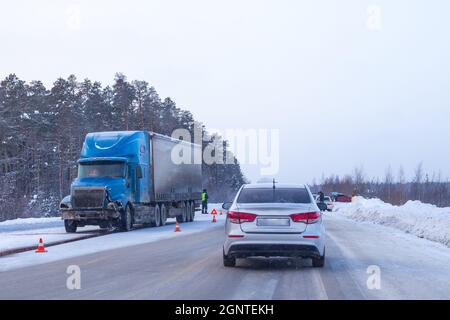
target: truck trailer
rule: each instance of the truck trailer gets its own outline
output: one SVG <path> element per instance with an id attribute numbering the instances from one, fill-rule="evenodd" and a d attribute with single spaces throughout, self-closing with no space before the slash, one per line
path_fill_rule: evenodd
<path id="1" fill-rule="evenodd" d="M 190 222 L 194 220 L 196 206 L 201 197 L 202 185 L 202 174 L 201 163 L 194 163 L 194 153 L 201 151 L 201 146 L 155 133 L 142 131 L 123 131 L 119 132 L 106 132 L 90 133 L 86 136 L 78 163 L 78 175 L 71 185 L 71 193 L 60 202 L 61 215 L 68 233 L 75 233 L 78 227 L 95 224 L 103 228 L 117 228 L 122 231 L 130 231 L 134 224 L 157 227 L 165 225 L 167 218 L 175 218 L 179 222 Z M 172 154 L 175 146 L 191 155 L 191 161 L 173 161 Z"/>

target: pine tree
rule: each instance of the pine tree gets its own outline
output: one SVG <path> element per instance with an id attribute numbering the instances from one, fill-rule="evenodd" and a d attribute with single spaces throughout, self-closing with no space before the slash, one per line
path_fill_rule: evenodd
<path id="1" fill-rule="evenodd" d="M 113 110 L 112 110 L 114 118 L 115 119 L 113 129 L 116 130 L 130 130 L 133 126 L 132 117 L 133 119 L 133 102 L 135 98 L 135 92 L 133 86 L 127 81 L 126 76 L 120 73 L 116 73 L 115 82 L 113 86 L 113 97 L 112 104 Z"/>

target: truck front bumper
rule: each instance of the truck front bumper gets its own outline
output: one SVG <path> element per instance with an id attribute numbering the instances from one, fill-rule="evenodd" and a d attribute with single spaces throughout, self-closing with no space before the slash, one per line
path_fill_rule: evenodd
<path id="1" fill-rule="evenodd" d="M 120 217 L 120 213 L 113 209 L 89 209 L 85 210 L 75 209 L 66 209 L 61 211 L 61 215 L 63 220 L 87 221 L 94 220 L 105 220 L 116 219 Z"/>

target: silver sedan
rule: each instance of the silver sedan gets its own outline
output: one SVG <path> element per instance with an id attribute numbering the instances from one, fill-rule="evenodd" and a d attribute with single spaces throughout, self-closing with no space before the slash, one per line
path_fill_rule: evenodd
<path id="1" fill-rule="evenodd" d="M 223 208 L 228 211 L 226 223 L 226 238 L 223 248 L 223 262 L 226 267 L 235 267 L 237 258 L 258 257 L 288 257 L 311 258 L 314 267 L 323 267 L 325 262 L 324 226 L 322 222 L 322 215 L 309 189 L 306 185 L 271 184 L 250 184 L 242 186 L 232 203 L 224 203 Z"/>

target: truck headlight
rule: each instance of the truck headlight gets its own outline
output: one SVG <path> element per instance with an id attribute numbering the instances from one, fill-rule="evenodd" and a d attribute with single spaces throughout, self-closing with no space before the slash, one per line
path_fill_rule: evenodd
<path id="1" fill-rule="evenodd" d="M 64 197 L 60 203 L 60 209 L 64 209 L 68 210 L 66 209 L 71 209 L 72 205 L 71 207 L 71 196 L 67 196 L 65 197 Z"/>

